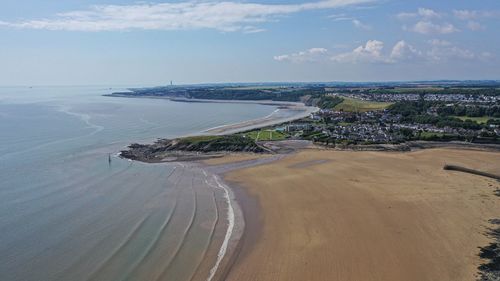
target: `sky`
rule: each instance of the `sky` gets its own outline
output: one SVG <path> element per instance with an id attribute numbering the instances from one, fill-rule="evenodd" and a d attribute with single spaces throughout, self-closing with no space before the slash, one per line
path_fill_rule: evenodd
<path id="1" fill-rule="evenodd" d="M 88 0 L 41 1 L 36 0 L 0 0 L 0 85 L 166 85 L 172 80 L 175 84 L 240 82 L 272 82 L 395 81 L 456 79 L 461 80 L 500 79 L 500 0 L 319 0 L 315 1 L 285 0 L 262 1 L 258 0 L 193 1 L 187 0 L 168 1 Z"/>

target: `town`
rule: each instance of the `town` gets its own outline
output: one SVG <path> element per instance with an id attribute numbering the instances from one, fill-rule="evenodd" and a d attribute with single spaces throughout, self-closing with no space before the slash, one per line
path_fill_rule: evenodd
<path id="1" fill-rule="evenodd" d="M 500 140 L 500 96 L 499 83 L 494 81 L 438 81 L 436 82 L 392 83 L 351 83 L 337 84 L 333 83 L 311 84 L 304 83 L 237 85 L 202 85 L 186 87 L 172 86 L 150 88 L 132 89 L 128 92 L 115 93 L 109 96 L 138 97 L 163 97 L 175 100 L 187 101 L 226 100 L 248 100 L 260 102 L 270 101 L 287 103 L 298 102 L 319 108 L 318 111 L 303 119 L 267 127 L 237 134 L 258 141 L 269 141 L 289 139 L 310 140 L 316 144 L 339 148 L 348 148 L 354 145 L 399 144 L 411 141 L 425 141 L 442 142 L 457 141 L 480 144 L 498 144 Z"/>
<path id="2" fill-rule="evenodd" d="M 334 147 L 345 148 L 351 145 L 393 144 L 398 144 L 410 141 L 457 141 L 479 143 L 499 143 L 500 129 L 500 116 L 499 95 L 488 93 L 481 94 L 447 93 L 402 93 L 398 92 L 390 93 L 338 93 L 328 92 L 315 104 L 321 109 L 307 118 L 284 124 L 264 129 L 279 132 L 279 138 L 300 139 L 310 140 L 317 144 Z"/>

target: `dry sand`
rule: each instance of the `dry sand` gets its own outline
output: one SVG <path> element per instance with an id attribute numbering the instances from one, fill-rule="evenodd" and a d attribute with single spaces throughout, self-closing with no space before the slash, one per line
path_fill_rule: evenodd
<path id="1" fill-rule="evenodd" d="M 292 155 L 273 163 L 235 171 L 226 174 L 226 180 L 243 188 L 236 188 L 236 193 L 240 198 L 247 224 L 240 252 L 228 276 L 228 280 L 302 280 L 364 280 L 398 281 L 453 280 L 474 280 L 479 262 L 478 247 L 486 245 L 489 240 L 484 234 L 487 228 L 489 219 L 500 218 L 500 198 L 494 195 L 494 191 L 500 184 L 494 180 L 474 175 L 442 170 L 444 164 L 455 164 L 500 174 L 500 153 L 443 149 L 434 149 L 408 153 L 319 151 L 311 150 Z M 242 199 L 241 191 L 246 194 Z"/>

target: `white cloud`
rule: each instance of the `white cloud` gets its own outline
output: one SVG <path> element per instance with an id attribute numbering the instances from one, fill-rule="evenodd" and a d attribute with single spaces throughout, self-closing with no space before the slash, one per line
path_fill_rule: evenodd
<path id="1" fill-rule="evenodd" d="M 455 46 L 451 43 L 447 41 L 437 40 L 439 39 L 435 39 L 428 42 L 431 46 L 430 50 L 427 51 L 426 54 L 427 59 L 432 62 L 440 62 L 452 59 L 469 60 L 478 59 L 482 59 L 483 55 L 482 54 L 478 55 L 471 51 L 457 46 Z"/>
<path id="2" fill-rule="evenodd" d="M 476 31 L 484 29 L 484 28 L 479 22 L 473 21 L 469 21 L 467 24 L 467 28 L 473 31 Z"/>
<path id="3" fill-rule="evenodd" d="M 482 30 L 486 27 L 479 21 L 490 19 L 500 19 L 500 11 L 491 10 L 491 11 L 468 10 L 453 10 L 454 17 L 458 19 L 463 21 L 467 21 L 466 27 L 470 30 L 475 31 Z"/>
<path id="4" fill-rule="evenodd" d="M 453 15 L 457 18 L 461 20 L 475 20 L 479 19 L 496 18 L 500 18 L 500 11 L 496 10 L 485 11 L 473 10 L 453 10 Z"/>
<path id="5" fill-rule="evenodd" d="M 360 29 L 367 30 L 371 30 L 372 28 L 371 26 L 364 23 L 357 19 L 353 19 L 352 22 L 355 27 Z"/>
<path id="6" fill-rule="evenodd" d="M 417 14 L 415 13 L 402 12 L 398 14 L 397 13 L 396 17 L 401 20 L 405 20 L 410 19 L 417 17 Z"/>
<path id="7" fill-rule="evenodd" d="M 427 41 L 431 47 L 426 53 L 425 56 L 428 61 L 436 63 L 440 63 L 444 61 L 453 60 L 476 60 L 487 61 L 493 59 L 495 56 L 488 52 L 484 52 L 476 53 L 470 50 L 454 45 L 450 42 L 438 39 L 435 39 Z"/>
<path id="8" fill-rule="evenodd" d="M 465 10 L 454 10 L 453 13 L 456 18 L 463 20 L 469 20 L 474 19 L 478 16 L 478 12 L 477 11 Z"/>
<path id="9" fill-rule="evenodd" d="M 384 43 L 380 41 L 376 40 L 368 40 L 365 45 L 360 46 L 356 48 L 351 52 L 339 54 L 332 57 L 332 60 L 336 62 L 348 63 L 367 62 L 388 62 L 387 58 L 382 55 L 382 51 L 384 47 Z"/>
<path id="10" fill-rule="evenodd" d="M 330 18 L 334 20 L 335 21 L 339 21 L 352 20 L 353 18 L 346 15 L 347 14 L 341 13 L 343 14 L 333 14 L 328 16 L 328 18 Z"/>
<path id="11" fill-rule="evenodd" d="M 479 60 L 485 61 L 490 60 L 495 56 L 488 52 L 477 53 L 454 45 L 450 42 L 443 40 L 433 39 L 428 41 L 429 47 L 420 50 L 415 47 L 404 40 L 400 40 L 390 49 L 385 49 L 384 42 L 376 40 L 368 40 L 365 44 L 353 49 L 352 51 L 333 55 L 325 48 L 313 48 L 309 50 L 287 55 L 274 56 L 274 59 L 278 61 L 287 61 L 295 63 L 325 61 L 329 56 L 331 61 L 338 63 L 350 64 L 363 63 L 372 63 L 393 64 L 405 62 L 409 62 L 416 63 L 420 62 L 425 63 L 441 63 L 451 60 L 460 60 L 464 61 Z"/>
<path id="12" fill-rule="evenodd" d="M 422 56 L 422 53 L 415 48 L 411 45 L 407 43 L 403 40 L 401 40 L 395 44 L 390 55 L 390 59 L 394 61 L 408 60 Z"/>
<path id="13" fill-rule="evenodd" d="M 320 60 L 324 55 L 328 53 L 328 50 L 325 48 L 312 48 L 305 51 L 302 51 L 297 53 L 274 56 L 274 60 L 279 61 L 287 61 L 295 63 L 306 62 L 311 62 Z"/>
<path id="14" fill-rule="evenodd" d="M 31 20 L 16 22 L 0 22 L 0 26 L 20 28 L 77 31 L 116 31 L 140 29 L 145 30 L 171 30 L 194 29 L 214 29 L 222 31 L 243 31 L 260 23 L 271 21 L 280 16 L 310 10 L 331 9 L 365 3 L 375 2 L 377 0 L 325 0 L 316 2 L 293 4 L 265 4 L 227 1 L 223 2 L 214 1 L 208 2 L 190 1 L 184 2 L 125 5 L 99 5 L 93 6 L 87 10 L 80 10 L 61 13 L 52 18 Z M 254 27 L 253 31 L 262 30 Z"/>
<path id="15" fill-rule="evenodd" d="M 435 39 L 431 39 L 433 40 L 429 40 L 428 43 L 433 46 L 450 46 L 451 44 L 451 43 L 445 40 Z"/>
<path id="16" fill-rule="evenodd" d="M 419 8 L 418 11 L 418 15 L 419 15 L 424 18 L 437 18 L 441 17 L 441 14 L 438 13 L 431 9 L 423 8 Z"/>
<path id="17" fill-rule="evenodd" d="M 422 56 L 422 53 L 414 47 L 403 40 L 396 43 L 393 47 L 390 53 L 384 52 L 384 43 L 377 40 L 368 40 L 366 44 L 358 47 L 351 51 L 351 52 L 339 54 L 332 57 L 332 61 L 343 63 L 394 63 L 414 59 Z"/>
<path id="18" fill-rule="evenodd" d="M 331 15 L 327 18 L 331 18 L 335 21 L 350 21 L 356 28 L 364 30 L 370 30 L 373 28 L 369 25 L 364 23 L 360 20 L 356 18 L 347 16 L 348 15 L 342 14 L 337 14 L 335 15 Z"/>
<path id="19" fill-rule="evenodd" d="M 403 21 L 409 21 L 414 23 L 404 25 L 402 29 L 409 31 L 416 32 L 422 34 L 448 34 L 458 32 L 461 30 L 455 26 L 456 22 L 452 20 L 455 19 L 446 12 L 438 12 L 434 10 L 426 8 L 420 8 L 415 12 L 404 12 L 397 15 L 397 18 Z M 464 19 L 470 18 L 474 18 L 479 14 L 475 11 L 461 10 L 462 11 L 453 10 L 453 16 Z M 483 28 L 480 24 L 472 21 L 467 27 L 471 30 L 477 30 Z M 452 22 L 452 23 L 445 21 L 447 20 Z"/>
<path id="20" fill-rule="evenodd" d="M 437 24 L 430 21 L 423 20 L 418 22 L 414 25 L 409 28 L 405 28 L 408 30 L 419 33 L 424 34 L 447 34 L 461 31 L 453 25 L 449 23 Z"/>
<path id="21" fill-rule="evenodd" d="M 397 18 L 401 20 L 405 20 L 419 17 L 425 19 L 439 18 L 443 15 L 431 9 L 425 8 L 420 8 L 415 12 L 404 12 L 397 14 Z"/>

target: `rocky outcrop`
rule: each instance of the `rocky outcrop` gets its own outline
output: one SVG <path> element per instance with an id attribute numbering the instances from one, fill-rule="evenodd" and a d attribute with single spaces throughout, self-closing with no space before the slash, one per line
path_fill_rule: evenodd
<path id="1" fill-rule="evenodd" d="M 128 159 L 137 160 L 147 162 L 160 162 L 167 158 L 173 157 L 178 158 L 183 155 L 186 156 L 191 156 L 203 154 L 211 154 L 225 152 L 242 152 L 263 153 L 268 151 L 259 145 L 253 140 L 239 135 L 230 135 L 226 136 L 201 136 L 171 139 L 161 139 L 152 144 L 131 144 L 128 149 L 121 152 L 121 156 Z"/>

